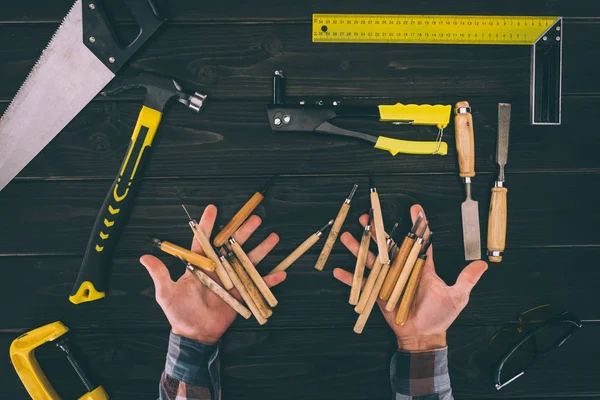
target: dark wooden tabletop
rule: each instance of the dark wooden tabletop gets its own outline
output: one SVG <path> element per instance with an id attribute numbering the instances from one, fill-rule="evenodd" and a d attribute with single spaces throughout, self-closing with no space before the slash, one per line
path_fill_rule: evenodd
<path id="1" fill-rule="evenodd" d="M 143 96 L 138 91 L 116 100 L 97 99 L 87 106 L 0 194 L 1 342 L 0 399 L 19 399 L 28 397 L 7 356 L 10 342 L 21 333 L 59 319 L 69 326 L 81 359 L 95 382 L 103 384 L 114 399 L 155 399 L 163 365 L 170 326 L 154 299 L 153 283 L 137 259 L 150 249 L 144 238 L 152 233 L 187 246 L 192 239 L 180 204 L 185 203 L 196 217 L 209 202 L 218 205 L 222 224 L 274 173 L 282 174 L 257 212 L 265 221 L 248 247 L 275 231 L 282 242 L 258 267 L 265 273 L 335 213 L 354 182 L 361 185 L 344 230 L 361 232 L 356 217 L 367 210 L 369 175 L 380 190 L 387 225 L 397 219 L 407 223 L 406 210 L 415 201 L 423 205 L 437 236 L 435 256 L 438 274 L 451 284 L 464 266 L 460 206 L 464 196 L 458 173 L 452 124 L 446 131 L 448 156 L 391 156 L 357 140 L 306 133 L 272 134 L 265 114 L 274 69 L 286 70 L 289 95 L 297 98 L 362 97 L 366 103 L 389 102 L 448 104 L 469 99 L 475 122 L 477 176 L 473 192 L 480 205 L 481 232 L 487 232 L 487 210 L 495 174 L 494 157 L 498 102 L 512 102 L 513 116 L 506 178 L 509 204 L 507 250 L 504 263 L 492 266 L 472 293 L 470 303 L 449 331 L 449 358 L 452 383 L 456 399 L 600 397 L 599 299 L 600 219 L 597 196 L 600 183 L 600 74 L 600 3 L 586 0 L 376 2 L 362 1 L 173 1 L 169 25 L 132 59 L 131 66 L 173 75 L 211 97 L 206 109 L 198 116 L 175 104 L 166 112 L 134 210 L 114 256 L 110 294 L 101 301 L 75 306 L 68 300 L 96 214 L 124 156 Z M 281 303 L 265 327 L 238 318 L 223 340 L 221 364 L 223 399 L 390 399 L 389 364 L 395 338 L 377 310 L 361 336 L 351 330 L 357 316 L 348 304 L 348 289 L 331 277 L 333 266 L 353 268 L 353 257 L 338 243 L 323 273 L 313 269 L 319 250 L 316 246 L 290 269 L 287 281 L 273 290 Z M 315 12 L 360 13 L 530 15 L 564 15 L 563 123 L 559 126 L 529 126 L 530 47 L 524 46 L 450 46 L 315 44 L 311 42 L 311 15 Z M 491 387 L 488 370 L 480 366 L 479 359 L 494 332 L 528 308 L 547 303 L 563 305 L 584 321 L 584 326 L 565 346 L 550 354 L 522 378 L 499 393 Z M 5 109 L 70 6 L 71 0 L 1 2 L 0 7 L 0 113 Z M 63 398 L 75 398 L 85 392 L 59 352 L 43 347 L 38 352 L 39 363 Z M 435 128 L 360 122 L 353 129 L 418 140 L 435 140 Z M 183 272 L 180 264 L 165 257 L 174 279 Z"/>

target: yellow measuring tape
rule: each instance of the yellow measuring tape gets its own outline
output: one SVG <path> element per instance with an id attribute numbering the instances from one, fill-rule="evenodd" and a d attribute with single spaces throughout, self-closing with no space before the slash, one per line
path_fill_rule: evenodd
<path id="1" fill-rule="evenodd" d="M 313 14 L 312 35 L 313 42 L 390 43 L 445 44 L 492 44 L 515 45 L 532 45 L 543 36 L 546 31 L 558 21 L 560 17 L 506 16 L 469 16 L 447 15 L 383 15 L 361 14 Z"/>

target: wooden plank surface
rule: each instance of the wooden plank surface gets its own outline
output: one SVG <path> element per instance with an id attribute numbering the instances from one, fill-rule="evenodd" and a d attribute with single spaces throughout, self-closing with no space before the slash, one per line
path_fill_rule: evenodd
<path id="1" fill-rule="evenodd" d="M 234 332 L 227 334 L 223 343 L 221 365 L 224 399 L 299 399 L 322 400 L 337 399 L 344 392 L 344 399 L 384 400 L 391 398 L 389 379 L 389 362 L 394 350 L 394 339 L 388 328 L 366 328 L 362 335 L 355 335 L 349 327 L 345 329 L 322 329 L 318 336 L 295 330 Z M 498 393 L 489 382 L 487 369 L 479 362 L 489 341 L 499 326 L 450 328 L 448 339 L 450 367 L 456 399 L 493 399 L 510 397 L 548 399 L 570 398 L 575 395 L 597 398 L 600 394 L 597 382 L 600 367 L 596 361 L 599 355 L 598 347 L 591 349 L 584 344 L 593 342 L 600 332 L 600 325 L 594 322 L 586 325 L 564 347 L 543 357 L 541 362 L 520 379 Z M 74 333 L 77 349 L 96 382 L 103 384 L 114 399 L 147 399 L 156 397 L 157 380 L 164 366 L 168 329 L 141 333 Z M 39 352 L 40 363 L 55 386 L 67 398 L 74 398 L 82 392 L 62 355 L 52 348 L 42 348 Z M 24 398 L 26 395 L 9 363 L 3 361 L 0 365 L 3 381 L 0 396 L 8 398 Z M 1 334 L 0 346 L 7 348 L 14 335 Z M 581 365 L 590 366 L 582 370 Z"/>

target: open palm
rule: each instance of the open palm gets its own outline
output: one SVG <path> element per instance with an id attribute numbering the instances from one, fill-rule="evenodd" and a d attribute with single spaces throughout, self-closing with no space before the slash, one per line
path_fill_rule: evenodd
<path id="1" fill-rule="evenodd" d="M 378 299 L 379 306 L 386 320 L 399 339 L 440 334 L 444 333 L 451 325 L 468 303 L 470 293 L 472 289 L 487 269 L 487 264 L 482 261 L 474 261 L 464 268 L 453 286 L 449 286 L 436 274 L 433 257 L 433 246 L 429 248 L 420 283 L 408 318 L 404 325 L 400 326 L 396 325 L 395 320 L 397 308 L 391 312 L 385 311 L 385 302 Z M 350 233 L 346 232 L 341 237 L 342 242 L 356 257 L 359 247 L 359 243 Z M 337 279 L 349 286 L 352 282 L 352 273 L 336 267 L 333 274 Z M 411 209 L 411 216 L 413 223 L 420 212 L 424 212 L 420 205 L 414 205 Z M 367 266 L 370 268 L 375 260 L 375 255 L 371 252 L 367 259 Z M 358 219 L 364 227 L 369 217 L 365 214 Z"/>
<path id="2" fill-rule="evenodd" d="M 227 304 L 198 281 L 190 271 L 186 271 L 176 282 L 172 281 L 168 270 L 162 261 L 151 255 L 145 255 L 139 260 L 146 268 L 154 282 L 157 302 L 161 307 L 171 325 L 173 333 L 205 343 L 216 343 L 235 319 L 237 313 Z M 272 232 L 261 244 L 247 254 L 255 266 L 279 243 L 279 236 Z M 241 246 L 255 232 L 262 222 L 259 216 L 253 215 L 238 229 L 234 237 Z M 216 206 L 208 205 L 205 210 L 198 225 L 209 238 L 213 229 L 217 214 Z M 285 280 L 286 272 L 280 272 L 263 278 L 268 286 L 274 286 Z M 194 240 L 191 248 L 195 253 L 204 254 L 199 244 Z M 221 282 L 214 271 L 207 274 L 214 280 L 219 283 Z M 239 293 L 235 290 L 231 290 L 232 295 L 240 299 Z"/>

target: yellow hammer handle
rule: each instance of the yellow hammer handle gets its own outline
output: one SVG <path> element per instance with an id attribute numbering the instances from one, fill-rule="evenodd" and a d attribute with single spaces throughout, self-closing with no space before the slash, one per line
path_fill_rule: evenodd
<path id="1" fill-rule="evenodd" d="M 490 204 L 488 228 L 488 251 L 490 252 L 494 251 L 503 252 L 505 248 L 507 223 L 507 188 L 503 187 L 494 187 L 492 190 L 492 195 Z M 490 262 L 502 262 L 502 255 L 495 256 L 490 254 L 488 257 Z"/>

